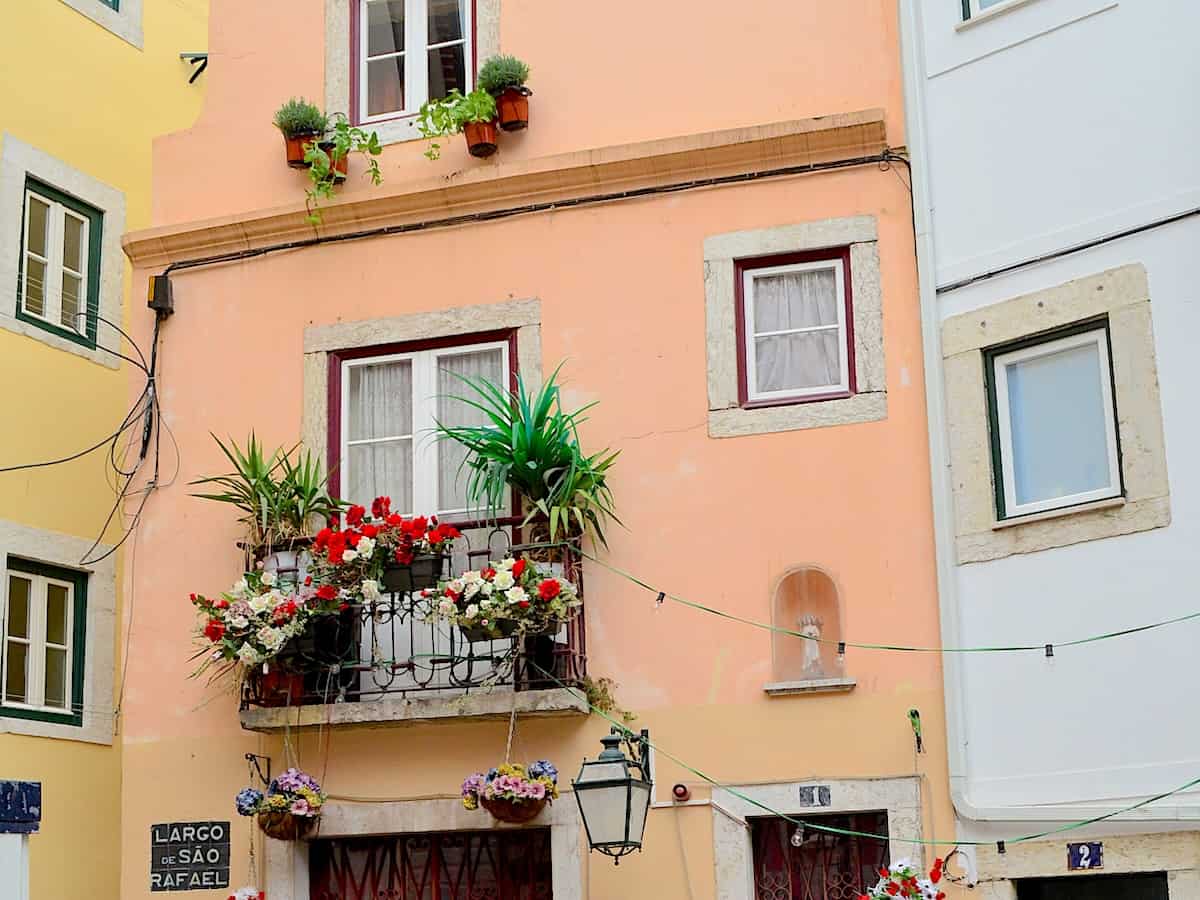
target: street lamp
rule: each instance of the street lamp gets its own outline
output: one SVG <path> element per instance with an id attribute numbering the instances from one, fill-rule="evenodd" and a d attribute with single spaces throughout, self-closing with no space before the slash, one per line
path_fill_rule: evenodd
<path id="1" fill-rule="evenodd" d="M 613 727 L 611 733 L 600 740 L 605 747 L 597 759 L 583 762 L 578 776 L 572 783 L 591 849 L 613 857 L 617 865 L 620 858 L 636 849 L 640 852 L 652 787 L 649 769 L 649 732 L 644 728 L 638 736 L 625 729 Z M 622 742 L 627 746 L 629 757 L 620 749 Z"/>

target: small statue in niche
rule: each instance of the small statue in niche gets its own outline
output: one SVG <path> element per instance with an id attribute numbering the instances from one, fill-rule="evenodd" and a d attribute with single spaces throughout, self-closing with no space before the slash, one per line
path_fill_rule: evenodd
<path id="1" fill-rule="evenodd" d="M 819 617 L 812 614 L 805 614 L 798 622 L 800 629 L 800 633 L 809 639 L 804 641 L 802 674 L 805 679 L 818 679 L 826 677 L 821 658 L 821 646 L 820 641 L 822 632 L 823 620 Z"/>

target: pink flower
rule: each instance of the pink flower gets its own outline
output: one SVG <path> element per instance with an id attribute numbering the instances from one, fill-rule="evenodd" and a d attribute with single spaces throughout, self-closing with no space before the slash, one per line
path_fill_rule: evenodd
<path id="1" fill-rule="evenodd" d="M 308 802 L 306 799 L 301 798 L 296 800 L 291 804 L 290 811 L 293 815 L 307 817 L 313 814 Z"/>
<path id="2" fill-rule="evenodd" d="M 543 799 L 546 794 L 546 790 L 545 785 L 540 782 L 533 782 L 531 785 L 531 789 L 530 796 L 534 799 Z"/>

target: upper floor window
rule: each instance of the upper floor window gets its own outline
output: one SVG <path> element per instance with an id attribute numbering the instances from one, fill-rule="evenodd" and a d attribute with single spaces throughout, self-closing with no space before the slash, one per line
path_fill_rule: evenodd
<path id="1" fill-rule="evenodd" d="M 9 558 L 3 632 L 2 663 L 2 714 L 79 725 L 82 720 L 87 575 L 23 559 Z"/>
<path id="2" fill-rule="evenodd" d="M 103 215 L 99 210 L 45 183 L 27 177 L 25 188 L 16 311 L 18 318 L 88 346 L 95 346 L 99 302 L 100 254 Z"/>
<path id="3" fill-rule="evenodd" d="M 119 6 L 120 0 L 98 0 L 103 4 L 110 7 L 114 10 L 119 10 Z"/>
<path id="4" fill-rule="evenodd" d="M 735 266 L 739 333 L 740 400 L 743 406 L 772 405 L 851 396 L 855 390 L 849 266 L 849 249 L 827 252 L 782 255 L 738 261 Z"/>
<path id="5" fill-rule="evenodd" d="M 962 0 L 962 8 L 964 20 L 968 20 L 976 16 L 993 8 L 1003 6 L 1013 2 L 1013 0 Z"/>
<path id="6" fill-rule="evenodd" d="M 407 514 L 461 515 L 471 512 L 466 493 L 466 472 L 460 472 L 466 451 L 457 443 L 433 439 L 436 422 L 452 425 L 484 424 L 484 413 L 451 397 L 467 393 L 461 378 L 482 378 L 507 387 L 513 356 L 509 338 L 500 334 L 450 343 L 439 341 L 436 346 L 383 348 L 354 351 L 335 356 L 338 369 L 337 408 L 330 413 L 340 435 L 336 470 L 341 496 L 356 503 L 367 503 L 377 495 L 391 496 L 393 510 Z"/>
<path id="7" fill-rule="evenodd" d="M 474 66 L 472 0 L 354 0 L 353 30 L 356 84 L 352 92 L 357 121 L 369 122 L 415 114 L 426 101 L 445 97 L 453 88 L 468 93 Z"/>
<path id="8" fill-rule="evenodd" d="M 1093 323 L 989 351 L 986 357 L 992 434 L 997 517 L 1003 519 L 1117 497 L 1123 492 L 1107 323 Z"/>

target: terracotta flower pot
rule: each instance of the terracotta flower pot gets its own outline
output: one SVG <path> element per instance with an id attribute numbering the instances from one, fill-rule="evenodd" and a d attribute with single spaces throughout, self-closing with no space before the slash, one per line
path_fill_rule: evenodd
<path id="1" fill-rule="evenodd" d="M 465 124 L 463 132 L 471 155 L 480 158 L 490 157 L 497 151 L 497 128 L 495 120 L 490 122 L 478 122 Z"/>
<path id="2" fill-rule="evenodd" d="M 511 824 L 523 824 L 533 820 L 545 807 L 547 803 L 547 798 L 536 800 L 531 799 L 519 801 L 497 798 L 481 798 L 480 803 L 491 815 L 499 821 Z"/>
<path id="3" fill-rule="evenodd" d="M 292 137 L 284 136 L 286 151 L 287 162 L 290 167 L 297 168 L 307 168 L 311 165 L 305 161 L 305 145 L 317 140 L 320 136 L 315 133 L 306 133 Z"/>
<path id="4" fill-rule="evenodd" d="M 511 132 L 528 128 L 529 114 L 529 96 L 530 92 L 527 88 L 519 87 L 505 89 L 496 99 L 500 129 Z"/>
<path id="5" fill-rule="evenodd" d="M 388 591 L 406 593 L 427 589 L 435 588 L 443 572 L 445 555 L 419 555 L 414 557 L 412 563 L 407 565 L 394 562 L 388 564 L 383 573 L 381 581 L 384 588 Z"/>
<path id="6" fill-rule="evenodd" d="M 333 163 L 334 178 L 338 181 L 342 181 L 346 179 L 348 174 L 348 168 L 349 156 L 348 154 Z M 318 146 L 329 155 L 332 162 L 334 144 L 329 141 L 322 141 Z"/>
<path id="7" fill-rule="evenodd" d="M 257 817 L 260 829 L 269 837 L 283 841 L 294 841 L 302 838 L 311 832 L 315 827 L 319 817 L 315 816 L 297 816 L 286 812 L 260 812 Z"/>

